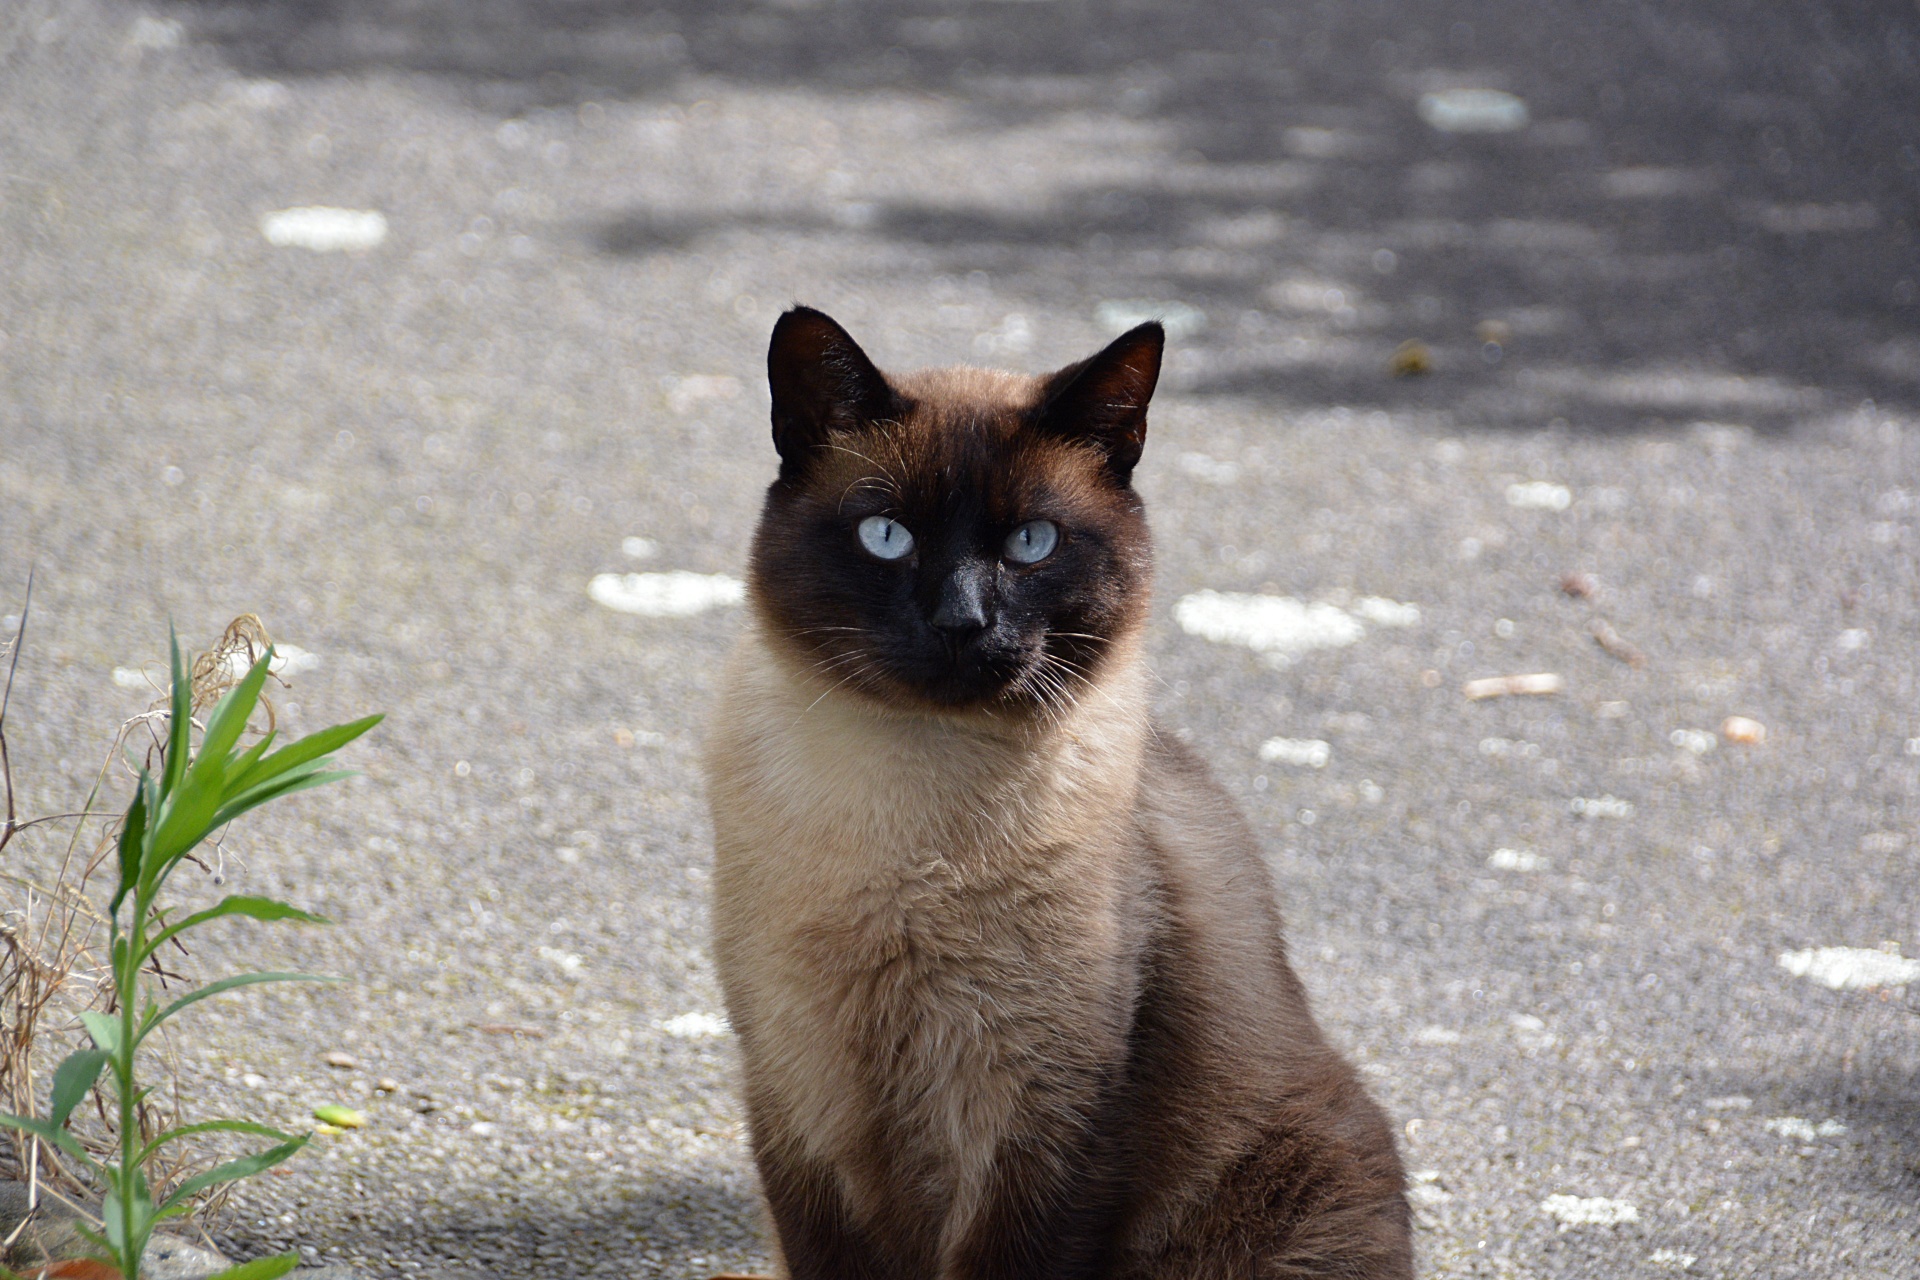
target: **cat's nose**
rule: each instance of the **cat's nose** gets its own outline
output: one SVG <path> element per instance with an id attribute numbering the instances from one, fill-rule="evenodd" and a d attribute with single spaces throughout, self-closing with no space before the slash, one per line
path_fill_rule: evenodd
<path id="1" fill-rule="evenodd" d="M 943 582 L 936 609 L 928 620 L 934 628 L 953 640 L 964 640 L 986 629 L 990 624 L 987 601 L 989 570 L 983 565 L 963 564 L 952 571 Z"/>

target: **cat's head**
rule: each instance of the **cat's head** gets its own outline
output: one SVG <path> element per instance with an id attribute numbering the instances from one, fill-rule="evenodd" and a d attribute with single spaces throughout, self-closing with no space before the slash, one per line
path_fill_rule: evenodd
<path id="1" fill-rule="evenodd" d="M 961 367 L 885 377 L 841 326 L 818 311 L 797 307 L 780 317 L 769 350 L 773 435 L 781 469 L 768 494 L 751 556 L 751 595 L 768 635 L 830 685 L 856 690 L 894 706 L 1005 711 L 1058 707 L 1098 677 L 1107 658 L 1138 631 L 1147 611 L 1152 552 L 1141 504 L 1129 481 L 1145 438 L 1147 404 L 1159 373 L 1164 337 L 1159 324 L 1141 324 L 1087 360 L 1040 378 Z"/>

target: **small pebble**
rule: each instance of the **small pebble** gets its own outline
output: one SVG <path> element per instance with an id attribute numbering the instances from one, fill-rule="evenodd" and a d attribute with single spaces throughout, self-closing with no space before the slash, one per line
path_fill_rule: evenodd
<path id="1" fill-rule="evenodd" d="M 1767 728 L 1758 721 L 1742 716 L 1734 715 L 1726 718 L 1720 728 L 1720 735 L 1731 743 L 1747 745 L 1756 745 L 1766 742 Z"/>
<path id="2" fill-rule="evenodd" d="M 1426 344 L 1416 339 L 1409 339 L 1398 346 L 1389 359 L 1386 369 L 1389 375 L 1395 377 L 1421 376 L 1432 372 L 1434 365 L 1432 352 Z"/>
<path id="3" fill-rule="evenodd" d="M 323 1053 L 320 1059 L 328 1066 L 340 1069 L 357 1069 L 361 1064 L 358 1059 L 345 1052 L 336 1050 Z"/>

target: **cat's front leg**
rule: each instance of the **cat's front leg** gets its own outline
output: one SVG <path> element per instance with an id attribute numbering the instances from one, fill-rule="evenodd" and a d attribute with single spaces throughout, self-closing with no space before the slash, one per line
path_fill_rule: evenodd
<path id="1" fill-rule="evenodd" d="M 830 1166 L 775 1149 L 757 1152 L 759 1172 L 785 1265 L 782 1273 L 786 1280 L 920 1280 L 924 1277 L 903 1275 L 897 1266 L 890 1265 L 870 1234 L 854 1217 Z"/>
<path id="2" fill-rule="evenodd" d="M 1046 1125 L 1028 1120 L 1019 1139 L 1002 1143 L 978 1211 L 942 1270 L 942 1280 L 1098 1280 L 1110 1274 L 1124 1193 L 1110 1131 L 1103 1125 L 1087 1126 L 1070 1135 L 1046 1133 Z"/>

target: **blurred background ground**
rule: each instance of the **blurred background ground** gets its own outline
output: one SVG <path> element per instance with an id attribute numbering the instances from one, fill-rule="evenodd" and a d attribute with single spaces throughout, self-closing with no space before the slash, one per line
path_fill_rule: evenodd
<path id="1" fill-rule="evenodd" d="M 304 653 L 281 708 L 296 730 L 385 709 L 354 781 L 270 812 L 225 843 L 228 886 L 284 895 L 341 923 L 304 933 L 243 930 L 189 963 L 319 967 L 354 983 L 217 1000 L 182 1052 L 192 1105 L 298 1123 L 317 1102 L 354 1102 L 372 1122 L 242 1192 L 220 1232 L 240 1254 L 286 1245 L 391 1273 L 690 1275 L 765 1262 L 704 929 L 707 834 L 694 753 L 735 610 L 639 618 L 588 596 L 597 573 L 737 573 L 771 460 L 760 371 L 771 320 L 795 299 L 835 313 L 887 368 L 963 360 L 1037 370 L 1074 360 L 1144 314 L 1166 316 L 1176 339 L 1142 473 L 1162 556 L 1153 645 L 1162 709 L 1249 807 L 1283 888 L 1295 951 L 1324 1018 L 1405 1128 L 1426 1273 L 1457 1277 L 1920 1275 L 1920 984 L 1895 960 L 1874 987 L 1835 990 L 1779 958 L 1820 948 L 1920 952 L 1920 325 L 1920 13 L 1910 4 L 1199 4 L 320 0 L 275 4 L 15 0 L 0 11 L 0 613 L 39 575 L 8 735 L 30 813 L 73 807 L 117 723 L 147 705 L 169 618 L 199 647 L 245 610 Z M 1312 622 L 1258 652 L 1183 629 L 1174 606 L 1202 590 L 1289 598 Z M 270 215 L 312 205 L 381 216 L 317 224 L 364 246 L 316 252 Z M 1469 702 L 1466 680 L 1537 671 L 1562 675 L 1561 694 Z M 1733 713 L 1767 726 L 1758 746 L 1720 733 Z"/>

